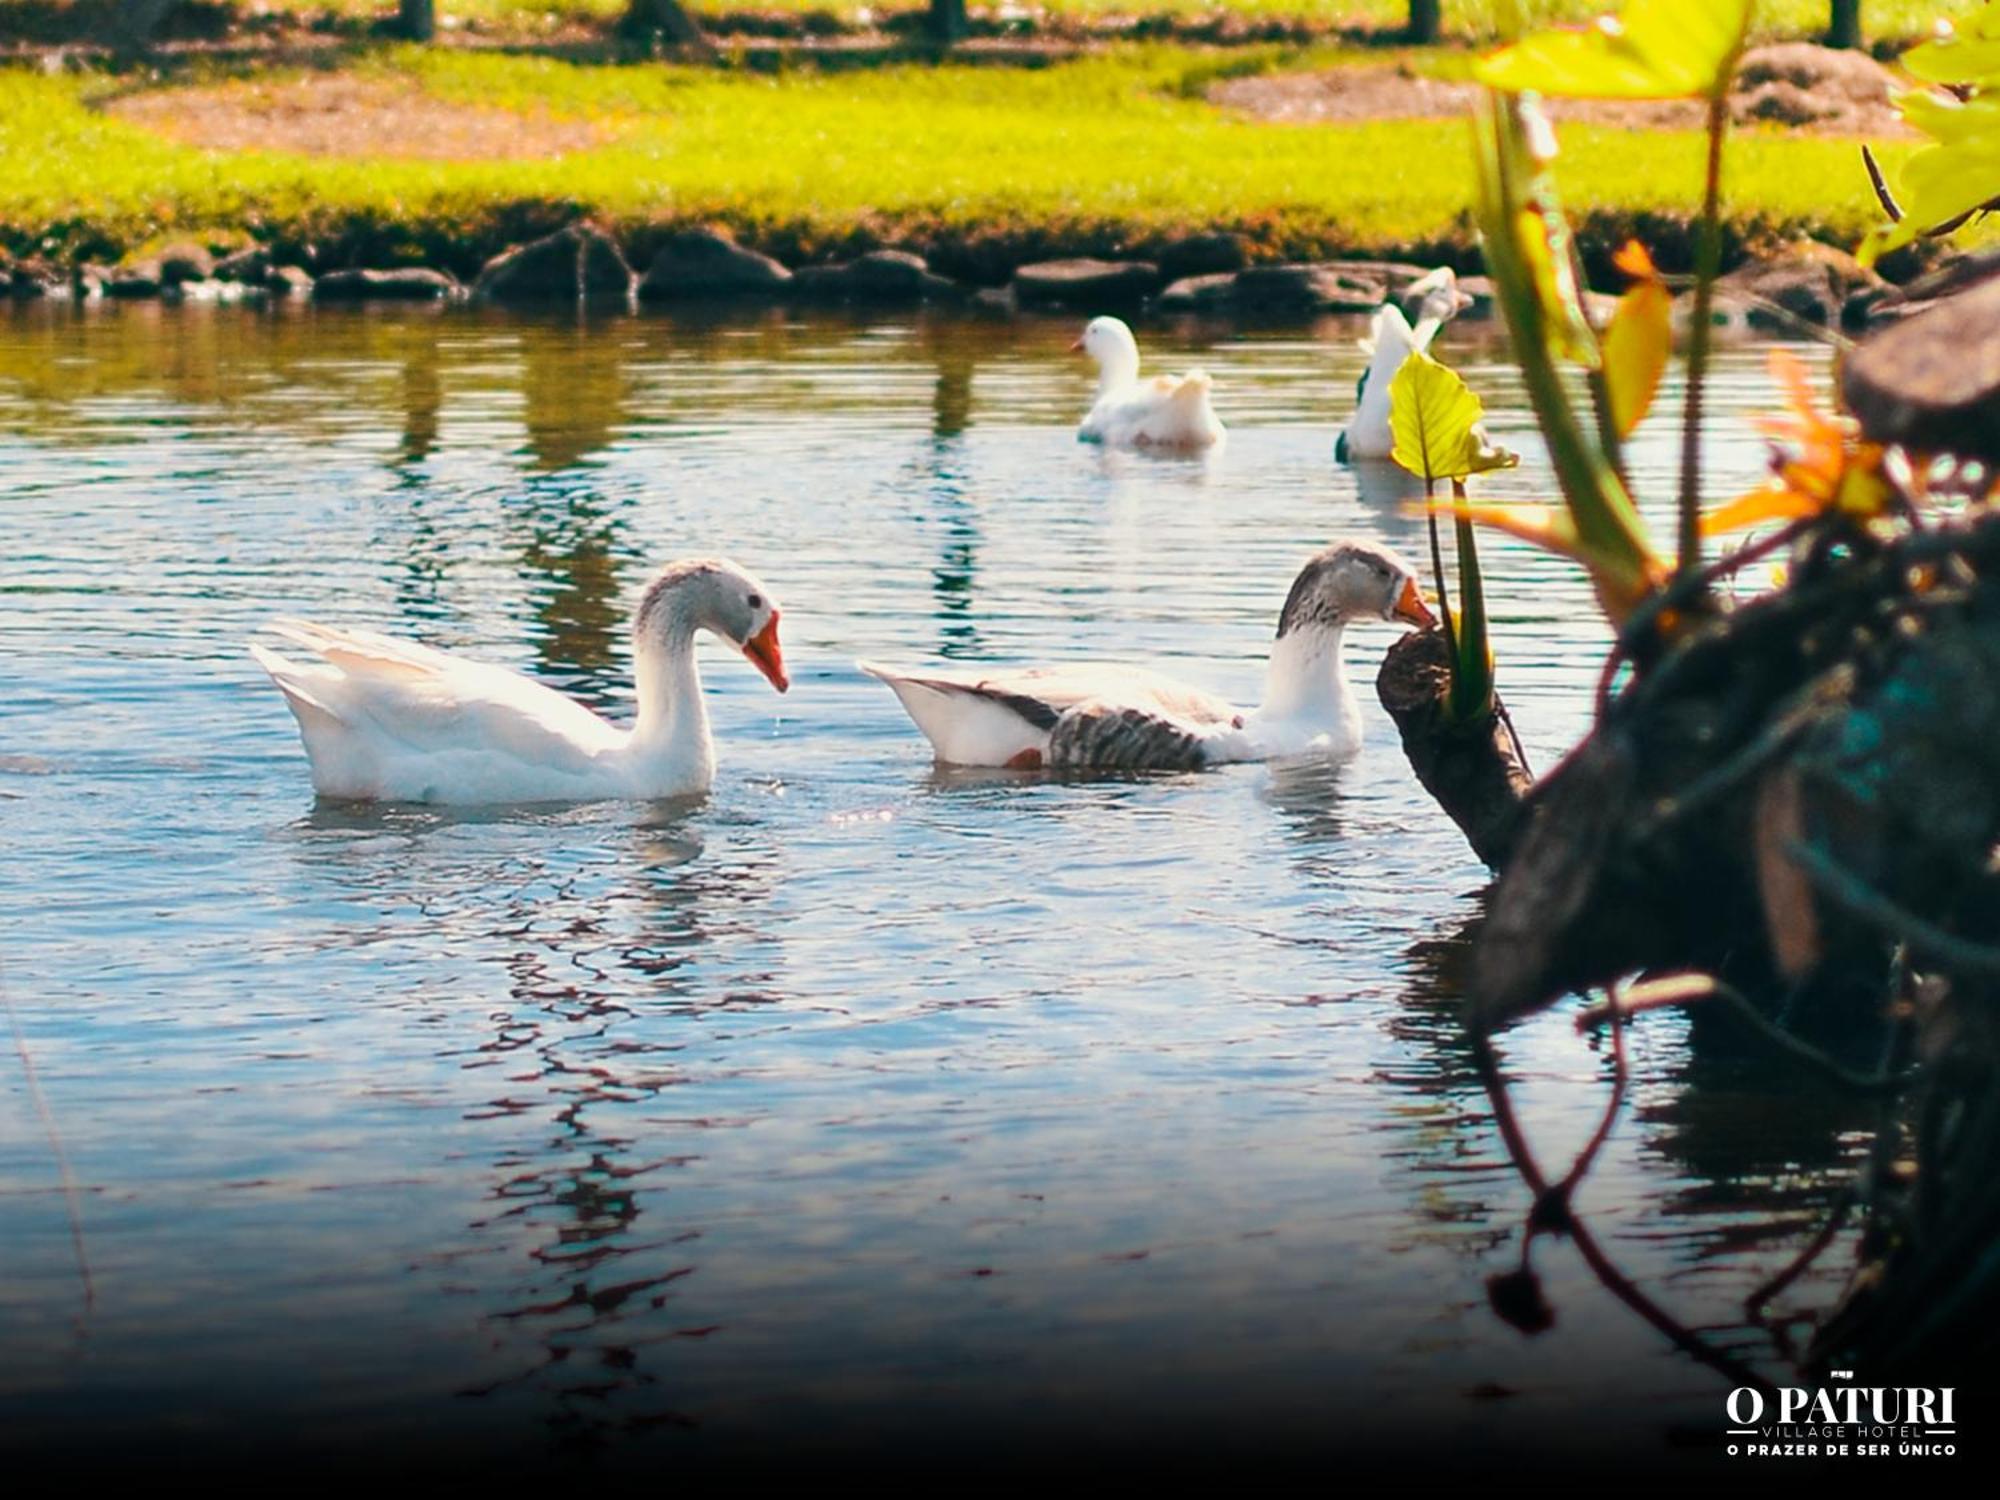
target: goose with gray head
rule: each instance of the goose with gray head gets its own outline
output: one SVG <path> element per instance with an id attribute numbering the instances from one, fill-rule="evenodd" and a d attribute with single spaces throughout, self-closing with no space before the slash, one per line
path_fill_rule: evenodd
<path id="1" fill-rule="evenodd" d="M 1408 285 L 1402 296 L 1403 307 L 1389 302 L 1374 314 L 1369 337 L 1360 344 L 1370 361 L 1356 385 L 1356 409 L 1336 440 L 1335 457 L 1339 463 L 1389 459 L 1394 448 L 1390 417 L 1390 383 L 1412 354 L 1426 352 L 1443 325 L 1471 305 L 1472 298 L 1459 289 L 1454 271 L 1442 266 Z M 1405 314 L 1404 305 L 1415 311 L 1415 323 Z"/>
<path id="2" fill-rule="evenodd" d="M 1088 354 L 1100 367 L 1096 397 L 1078 429 L 1078 440 L 1122 447 L 1196 451 L 1217 446 L 1227 433 L 1210 405 L 1211 379 L 1205 371 L 1141 380 L 1139 348 L 1130 328 L 1117 317 L 1102 316 L 1092 320 L 1071 348 Z"/>
<path id="3" fill-rule="evenodd" d="M 943 764 L 1021 769 L 1174 770 L 1303 755 L 1351 757 L 1361 744 L 1360 708 L 1344 673 L 1341 654 L 1344 629 L 1358 620 L 1403 621 L 1423 628 L 1434 622 L 1410 566 L 1385 547 L 1346 540 L 1325 548 L 1301 567 L 1280 613 L 1261 705 L 1249 710 L 1141 667 L 1085 664 L 988 672 L 935 669 L 899 670 L 864 662 L 859 667 L 892 688 Z"/>
<path id="4" fill-rule="evenodd" d="M 467 804 L 659 798 L 703 793 L 713 780 L 715 755 L 695 654 L 695 636 L 706 631 L 746 657 L 782 693 L 789 686 L 778 635 L 779 607 L 765 586 L 741 567 L 724 560 L 688 560 L 670 564 L 646 590 L 635 613 L 633 642 L 637 713 L 630 727 L 616 726 L 576 701 L 505 667 L 473 661 L 406 640 L 294 619 L 276 620 L 270 630 L 304 654 L 295 659 L 258 644 L 249 649 L 283 693 L 298 723 L 317 793 L 331 799 Z"/>

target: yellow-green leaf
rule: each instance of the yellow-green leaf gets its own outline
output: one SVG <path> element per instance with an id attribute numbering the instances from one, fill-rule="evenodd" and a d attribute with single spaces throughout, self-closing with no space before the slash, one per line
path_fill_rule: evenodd
<path id="1" fill-rule="evenodd" d="M 1658 279 L 1643 279 L 1622 295 L 1602 342 L 1604 375 L 1614 427 L 1621 438 L 1629 437 L 1650 410 L 1672 349 L 1671 294 Z"/>
<path id="2" fill-rule="evenodd" d="M 1993 82 L 2000 78 L 2000 11 L 1989 5 L 1967 18 L 1962 26 L 1904 53 L 1899 63 L 1915 78 L 1935 83 Z"/>
<path id="3" fill-rule="evenodd" d="M 1745 41 L 1753 0 L 1631 0 L 1617 16 L 1604 16 L 1585 29 L 1542 30 L 1483 59 L 1474 67 L 1477 80 L 1499 90 L 1581 98 L 1654 99 L 1718 96 L 1726 91 Z"/>
<path id="4" fill-rule="evenodd" d="M 1471 472 L 1466 460 L 1482 446 L 1472 434 L 1484 417 L 1481 402 L 1458 375 L 1425 353 L 1412 351 L 1389 384 L 1393 459 L 1409 472 L 1429 482 L 1464 477 Z"/>
<path id="5" fill-rule="evenodd" d="M 1865 265 L 1887 252 L 1910 243 L 1988 205 L 2000 192 L 2000 112 L 1989 109 L 1980 112 L 1984 130 L 1968 132 L 1945 143 L 1924 148 L 1909 158 L 1897 179 L 1897 194 L 1904 214 L 1901 220 L 1873 230 L 1856 253 Z"/>

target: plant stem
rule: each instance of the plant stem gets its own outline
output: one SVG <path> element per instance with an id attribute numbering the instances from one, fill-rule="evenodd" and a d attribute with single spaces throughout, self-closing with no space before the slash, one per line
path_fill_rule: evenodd
<path id="1" fill-rule="evenodd" d="M 1704 383 L 1712 332 L 1713 287 L 1720 265 L 1720 190 L 1723 149 L 1728 121 L 1726 92 L 1720 89 L 1710 98 L 1707 126 L 1707 155 L 1703 205 L 1696 251 L 1695 301 L 1690 335 L 1683 420 L 1678 526 L 1679 570 L 1684 577 L 1700 566 L 1701 453 Z"/>

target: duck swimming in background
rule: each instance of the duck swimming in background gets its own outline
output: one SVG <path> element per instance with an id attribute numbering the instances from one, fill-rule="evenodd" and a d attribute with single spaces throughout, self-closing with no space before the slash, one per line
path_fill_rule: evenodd
<path id="1" fill-rule="evenodd" d="M 714 774 L 714 750 L 694 652 L 694 636 L 704 630 L 741 652 L 782 693 L 789 687 L 778 634 L 779 609 L 766 586 L 727 560 L 684 560 L 665 567 L 640 599 L 633 626 L 637 715 L 630 728 L 617 727 L 572 699 L 502 666 L 470 661 L 407 640 L 291 619 L 275 621 L 270 630 L 314 658 L 298 662 L 257 644 L 249 649 L 279 687 L 298 722 L 318 794 L 333 799 L 469 804 L 682 796 L 706 791 Z"/>
<path id="2" fill-rule="evenodd" d="M 1458 289 L 1455 273 L 1448 267 L 1440 267 L 1408 285 L 1401 299 L 1404 305 L 1414 305 L 1417 314 L 1414 327 L 1396 302 L 1387 303 L 1373 315 L 1370 336 L 1360 343 L 1371 358 L 1356 387 L 1356 409 L 1336 441 L 1335 458 L 1343 464 L 1358 460 L 1390 458 L 1394 446 L 1390 422 L 1390 384 L 1411 352 L 1426 352 L 1442 325 L 1470 305 L 1472 299 Z"/>
<path id="3" fill-rule="evenodd" d="M 1211 378 L 1199 369 L 1177 377 L 1157 376 L 1141 382 L 1139 349 L 1128 325 L 1116 317 L 1101 316 L 1092 320 L 1071 348 L 1091 355 L 1100 369 L 1096 399 L 1077 430 L 1079 440 L 1115 446 L 1194 450 L 1209 448 L 1221 442 L 1227 433 L 1210 405 Z"/>
<path id="4" fill-rule="evenodd" d="M 1261 705 L 1249 711 L 1140 667 L 1086 664 L 1006 671 L 896 670 L 864 662 L 857 665 L 892 688 L 943 764 L 1017 769 L 1178 770 L 1299 755 L 1350 756 L 1361 746 L 1360 705 L 1344 675 L 1341 652 L 1344 627 L 1357 620 L 1401 620 L 1424 628 L 1433 623 L 1411 567 L 1388 549 L 1366 542 L 1343 540 L 1312 556 L 1298 573 L 1280 614 Z"/>

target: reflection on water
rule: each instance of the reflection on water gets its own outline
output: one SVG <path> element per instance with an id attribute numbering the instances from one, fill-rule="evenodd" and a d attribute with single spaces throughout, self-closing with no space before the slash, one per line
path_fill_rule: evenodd
<path id="1" fill-rule="evenodd" d="M 20 1077 L 7 1073 L 0 1192 L 10 1271 L 0 1287 L 0 1442 L 186 1457 L 227 1431 L 241 1456 L 404 1446 L 532 1465 L 584 1450 L 645 1463 L 876 1450 L 965 1455 L 990 1442 L 1391 1454 L 1442 1439 L 1468 1461 L 1530 1461 L 1588 1405 L 1605 1455 L 1694 1464 L 1658 1446 L 1671 1423 L 1709 1423 L 1716 1389 L 1556 1254 L 1541 1254 L 1558 1328 L 1526 1342 L 1487 1312 L 1481 1283 L 1517 1253 L 1523 1202 L 1455 1016 L 1484 874 L 1410 779 L 1378 711 L 1362 758 L 1119 781 L 937 772 L 893 699 L 851 659 L 1141 657 L 1241 700 L 1255 696 L 1276 613 L 1300 556 L 1345 531 L 1425 549 L 1409 488 L 1386 471 L 1335 469 L 1330 447 L 1360 360 L 1348 325 L 1292 334 L 1160 329 L 1159 356 L 1208 366 L 1232 441 L 1209 461 L 1132 459 L 1074 443 L 1090 383 L 1055 325 L 872 317 L 512 318 L 461 310 L 19 308 L 0 317 L 0 450 L 10 481 L 0 708 L 0 796 L 12 857 L 0 879 L 0 969 L 74 1161 L 98 1295 L 81 1328 L 60 1187 Z M 617 715 L 630 705 L 628 613 L 654 565 L 697 551 L 737 555 L 781 592 L 797 689 L 778 700 L 727 651 L 704 654 L 722 766 L 714 795 L 691 803 L 453 812 L 312 807 L 292 722 L 240 646 L 273 613 L 325 615 L 513 663 Z M 1806 1235 L 1866 1124 L 1804 1082 L 1777 1122 L 1725 1064 L 1693 1064 L 1676 1021 L 1659 1017 L 1633 1036 L 1634 1104 L 1582 1195 L 1598 1237 L 1693 1323 L 1740 1325 L 1742 1296 Z M 1497 537 L 1485 552 L 1503 688 L 1539 761 L 1577 735 L 1604 640 L 1583 582 L 1561 563 Z M 1555 1015 L 1507 1038 L 1525 1122 L 1552 1161 L 1596 1124 L 1610 1064 Z M 1488 400 L 1494 438 L 1528 455 L 1492 492 L 1539 496 L 1535 436 L 1493 348 L 1456 328 L 1454 356 Z M 1720 489 L 1761 469 L 1742 416 L 1764 391 L 1757 350 L 1727 355 L 1716 386 Z M 1675 438 L 1666 420 L 1641 430 L 1628 455 L 1642 490 L 1670 494 Z M 1363 692 L 1385 631 L 1349 642 Z"/>

